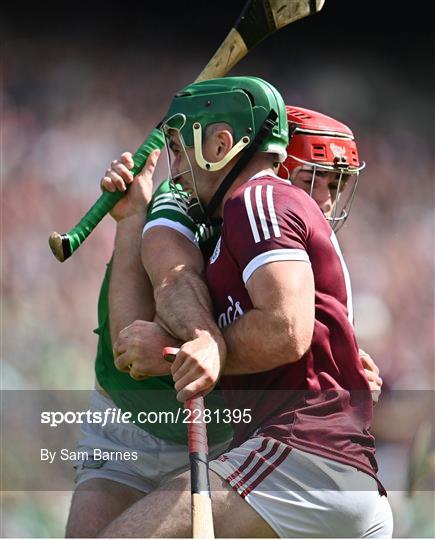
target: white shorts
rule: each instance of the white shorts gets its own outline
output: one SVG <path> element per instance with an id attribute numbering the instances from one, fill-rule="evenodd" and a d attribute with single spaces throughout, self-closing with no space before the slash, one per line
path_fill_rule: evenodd
<path id="1" fill-rule="evenodd" d="M 77 450 L 87 456 L 75 463 L 76 473 L 75 481 L 77 485 L 94 478 L 103 478 L 127 485 L 141 491 L 146 494 L 155 489 L 172 477 L 189 469 L 190 466 L 187 445 L 178 444 L 171 441 L 159 438 L 145 431 L 131 423 L 109 423 L 103 427 L 97 423 L 83 423 L 81 429 L 83 436 L 77 446 Z M 109 408 L 117 408 L 113 401 L 95 389 L 91 394 L 90 405 L 90 411 L 104 411 Z M 93 459 L 98 451 L 111 452 L 120 452 L 124 455 L 131 455 L 126 459 Z M 210 447 L 209 454 L 211 458 L 218 456 L 229 447 L 230 440 Z"/>
<path id="2" fill-rule="evenodd" d="M 349 466 L 321 457 L 294 449 L 272 438 L 256 437 L 250 439 L 240 446 L 229 451 L 210 463 L 210 468 L 229 483 L 260 516 L 272 527 L 279 537 L 287 538 L 296 537 L 337 537 L 392 538 L 393 520 L 390 506 L 386 497 L 379 495 L 376 481 L 369 475 Z"/>

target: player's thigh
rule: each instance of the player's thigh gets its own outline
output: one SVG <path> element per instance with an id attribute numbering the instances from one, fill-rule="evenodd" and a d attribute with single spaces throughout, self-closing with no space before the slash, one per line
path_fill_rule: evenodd
<path id="1" fill-rule="evenodd" d="M 76 489 L 73 495 L 66 528 L 66 538 L 96 537 L 99 532 L 124 511 L 145 495 L 142 492 L 131 487 L 103 478 L 94 478 L 81 483 Z"/>
<path id="2" fill-rule="evenodd" d="M 226 481 L 213 471 L 210 471 L 210 481 L 212 493 L 213 513 L 215 532 L 216 537 L 223 538 L 276 538 L 277 534 L 273 529 Z"/>
<path id="3" fill-rule="evenodd" d="M 168 482 L 163 486 L 144 497 L 124 512 L 99 534 L 104 538 L 137 538 L 141 537 L 170 538 L 184 538 L 191 537 L 191 510 L 190 473 L 185 473 Z M 214 472 L 210 470 L 210 483 L 212 494 L 213 513 L 216 537 L 255 537 L 264 538 L 276 537 L 275 532 L 233 489 Z"/>
<path id="4" fill-rule="evenodd" d="M 106 528 L 100 531 L 99 537 L 106 538 L 172 538 L 183 537 L 187 538 L 191 536 L 190 521 L 190 487 L 189 474 L 185 473 L 170 480 L 162 486 L 145 496 L 111 522 Z"/>

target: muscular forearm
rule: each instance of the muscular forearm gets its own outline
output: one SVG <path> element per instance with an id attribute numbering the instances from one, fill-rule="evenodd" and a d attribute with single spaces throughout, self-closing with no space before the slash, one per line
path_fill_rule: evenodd
<path id="1" fill-rule="evenodd" d="M 154 304 L 151 286 L 147 275 L 142 266 L 140 255 L 141 234 L 145 219 L 144 214 L 137 214 L 117 222 L 117 228 L 109 289 L 109 302 L 110 324 L 112 343 L 115 342 L 121 330 L 136 320 L 152 321 L 154 316 Z"/>
<path id="2" fill-rule="evenodd" d="M 299 334 L 287 319 L 274 312 L 266 312 L 256 309 L 252 309 L 223 330 L 223 334 L 227 347 L 227 356 L 224 374 L 246 374 L 267 371 L 282 365 L 298 361 L 306 353 L 308 343 L 295 336 Z"/>
<path id="3" fill-rule="evenodd" d="M 185 266 L 178 266 L 171 271 L 155 289 L 154 294 L 157 314 L 172 333 L 184 341 L 189 341 L 198 337 L 198 333 L 207 332 L 216 341 L 223 352 L 225 348 L 221 333 L 214 320 L 212 304 L 208 290 L 203 280 L 196 270 Z"/>
<path id="4" fill-rule="evenodd" d="M 171 370 L 177 390 L 181 389 L 176 398 L 182 401 L 200 392 L 204 395 L 212 389 L 224 366 L 226 354 L 226 345 L 214 320 L 212 306 L 209 294 L 201 275 L 203 268 L 203 259 L 201 253 L 195 245 L 183 235 L 166 227 L 155 226 L 145 233 L 142 244 L 142 261 L 153 285 L 157 315 L 171 333 L 184 342 L 172 366 Z M 155 253 L 159 253 L 158 260 Z"/>

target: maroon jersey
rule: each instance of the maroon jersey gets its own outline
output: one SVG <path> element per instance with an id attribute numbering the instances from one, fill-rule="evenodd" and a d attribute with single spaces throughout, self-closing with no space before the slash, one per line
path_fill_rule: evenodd
<path id="1" fill-rule="evenodd" d="M 372 418 L 372 402 L 368 383 L 360 360 L 352 323 L 350 287 L 348 276 L 335 236 L 316 203 L 302 190 L 274 176 L 265 176 L 260 173 L 234 191 L 224 206 L 222 234 L 207 267 L 207 280 L 214 305 L 216 317 L 221 328 L 233 322 L 253 307 L 245 285 L 249 278 L 258 267 L 274 261 L 299 260 L 312 265 L 315 285 L 315 324 L 311 347 L 301 360 L 256 374 L 224 376 L 221 381 L 229 408 L 251 409 L 252 423 L 235 423 L 233 446 L 238 446 L 254 434 L 269 436 L 296 448 L 353 466 L 376 477 L 377 466 L 374 454 L 374 440 L 369 431 Z"/>

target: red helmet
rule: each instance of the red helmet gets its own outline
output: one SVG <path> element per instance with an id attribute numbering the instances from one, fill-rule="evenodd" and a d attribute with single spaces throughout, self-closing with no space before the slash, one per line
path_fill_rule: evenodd
<path id="1" fill-rule="evenodd" d="M 310 194 L 312 194 L 316 171 L 320 170 L 336 172 L 339 179 L 339 187 L 333 209 L 327 217 L 335 231 L 343 224 L 349 213 L 356 187 L 359 172 L 365 167 L 365 163 L 360 163 L 357 149 L 352 131 L 344 124 L 330 117 L 318 112 L 299 107 L 286 106 L 287 118 L 289 126 L 290 141 L 287 150 L 288 156 L 278 170 L 279 177 L 292 179 L 294 173 L 302 167 L 306 169 L 311 167 L 313 171 L 312 184 Z M 342 191 L 349 192 L 345 202 L 340 201 Z M 354 182 L 349 182 L 350 177 L 354 177 Z"/>

